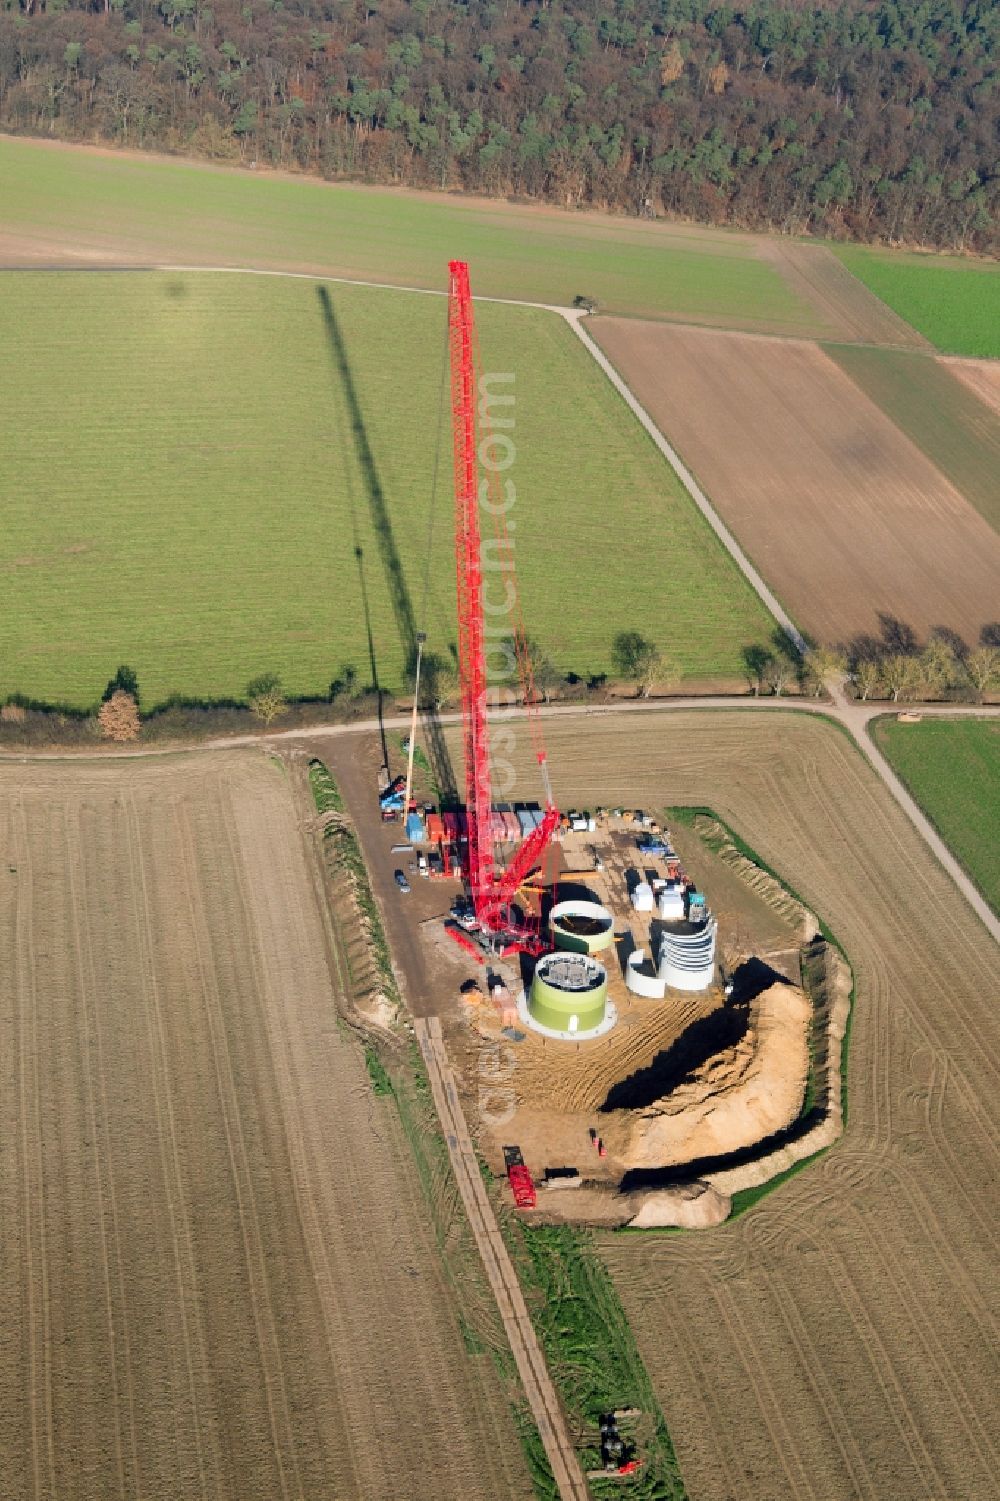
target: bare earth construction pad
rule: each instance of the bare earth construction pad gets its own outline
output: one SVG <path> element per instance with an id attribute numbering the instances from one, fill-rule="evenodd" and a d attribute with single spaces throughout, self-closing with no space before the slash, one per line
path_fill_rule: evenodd
<path id="1" fill-rule="evenodd" d="M 531 1496 L 530 1485 L 499 1383 L 466 1352 L 394 1102 L 373 1097 L 358 1042 L 337 1027 L 335 989 L 286 774 L 258 753 L 227 752 L 149 761 L 0 767 L 2 1017 L 5 1061 L 0 1084 L 0 1438 L 3 1501 L 194 1501 L 370 1501 L 406 1498 Z"/>
<path id="2" fill-rule="evenodd" d="M 711 806 L 827 920 L 854 964 L 857 988 L 850 1045 L 848 1122 L 845 1136 L 831 1151 L 731 1225 L 686 1236 L 603 1236 L 601 1243 L 662 1405 L 689 1493 L 696 1501 L 848 1501 L 986 1501 L 995 1494 L 998 1469 L 996 1219 L 993 1195 L 1000 1157 L 994 1107 L 1000 1080 L 1000 1014 L 996 1005 L 996 947 L 856 749 L 836 728 L 793 712 L 672 712 L 631 715 L 626 726 L 595 717 L 551 720 L 545 728 L 555 793 L 562 807 L 620 801 L 650 809 L 672 802 Z"/>
<path id="3" fill-rule="evenodd" d="M 894 615 L 921 632 L 946 624 L 974 643 L 983 625 L 995 617 L 1000 563 L 1000 538 L 966 500 L 833 361 L 814 345 L 601 317 L 592 324 L 598 340 L 650 414 L 695 473 L 715 506 L 799 626 L 827 644 L 878 629 L 878 612 Z"/>

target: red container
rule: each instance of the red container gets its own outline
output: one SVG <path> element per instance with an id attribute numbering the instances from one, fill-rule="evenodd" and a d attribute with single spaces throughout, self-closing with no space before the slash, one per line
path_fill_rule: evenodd
<path id="1" fill-rule="evenodd" d="M 509 1167 L 508 1175 L 514 1197 L 516 1207 L 520 1209 L 528 1209 L 536 1207 L 537 1197 L 535 1186 L 531 1175 L 527 1167 L 521 1164 Z"/>

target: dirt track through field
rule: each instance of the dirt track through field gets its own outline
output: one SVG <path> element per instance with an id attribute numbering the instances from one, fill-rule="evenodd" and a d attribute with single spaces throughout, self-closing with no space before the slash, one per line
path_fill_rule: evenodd
<path id="1" fill-rule="evenodd" d="M 532 1492 L 509 1411 L 489 1359 L 467 1353 L 401 1123 L 392 1102 L 374 1098 L 357 1041 L 338 1027 L 335 990 L 285 770 L 258 752 L 226 752 L 143 764 L 97 763 L 0 768 L 0 926 L 7 955 L 0 992 L 7 1061 L 0 1080 L 0 1439 L 3 1501 L 282 1500 L 528 1496 Z"/>
<path id="2" fill-rule="evenodd" d="M 857 987 L 850 1055 L 849 1125 L 841 1144 L 731 1226 L 690 1236 L 607 1238 L 602 1243 L 660 1397 L 691 1496 L 701 1501 L 753 1496 L 772 1501 L 887 1501 L 982 1501 L 994 1495 L 1000 1444 L 994 1395 L 998 1385 L 995 1188 L 1000 1150 L 993 1105 L 1000 1080 L 995 945 L 844 733 L 801 714 L 721 712 L 636 715 L 626 733 L 611 721 L 556 719 L 545 726 L 556 797 L 564 805 L 620 800 L 650 808 L 673 801 L 711 805 L 825 917 L 852 959 Z"/>
<path id="3" fill-rule="evenodd" d="M 893 347 L 930 351 L 932 346 L 920 333 L 902 319 L 847 270 L 827 246 L 798 242 L 782 237 L 761 239 L 762 254 L 774 264 L 786 282 L 816 310 L 818 316 L 827 318 L 831 338 Z"/>
<path id="4" fill-rule="evenodd" d="M 465 1209 L 508 1335 L 515 1361 L 563 1501 L 586 1501 L 588 1491 L 514 1269 L 489 1202 L 443 1042 L 440 1019 L 434 1017 L 417 1020 L 416 1033 L 427 1067 L 435 1102 Z"/>
<path id="5" fill-rule="evenodd" d="M 816 345 L 600 317 L 590 329 L 651 416 L 705 487 L 710 501 L 799 626 L 823 642 L 841 642 L 860 632 L 879 633 L 878 613 L 893 615 L 923 634 L 936 625 L 948 625 L 974 644 L 983 625 L 996 617 L 1000 537 L 928 459 Z"/>

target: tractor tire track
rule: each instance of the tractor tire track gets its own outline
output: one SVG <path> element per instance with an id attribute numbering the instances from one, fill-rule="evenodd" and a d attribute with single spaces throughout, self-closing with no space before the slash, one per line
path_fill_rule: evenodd
<path id="1" fill-rule="evenodd" d="M 85 907 L 78 885 L 83 865 L 78 817 L 65 818 L 67 901 L 81 1008 L 81 1072 L 86 1112 L 94 1151 L 94 1185 L 104 1299 L 109 1372 L 112 1392 L 112 1432 L 119 1493 L 123 1501 L 140 1491 L 136 1419 L 121 1250 L 121 1225 L 115 1192 L 113 1159 L 107 1131 L 108 1114 L 99 1009 L 95 1001 L 97 985 L 93 953 L 84 919 Z M 115 1315 L 116 1304 L 122 1326 L 120 1351 Z M 132 1473 L 127 1472 L 125 1452 L 127 1441 Z M 103 1103 L 99 1122 L 97 1104 L 98 1095 Z"/>
<path id="2" fill-rule="evenodd" d="M 27 1350 L 25 1391 L 28 1408 L 33 1501 L 56 1497 L 56 1469 L 54 1435 L 48 1271 L 44 1218 L 45 1186 L 38 1066 L 38 998 L 35 983 L 35 948 L 33 930 L 31 849 L 23 800 L 18 797 L 15 807 L 15 846 L 18 870 L 26 878 L 19 883 L 15 936 L 17 983 L 17 1064 L 24 1265 L 23 1286 L 26 1311 L 26 1340 Z"/>
<path id="3" fill-rule="evenodd" d="M 180 1337 L 189 1398 L 187 1417 L 190 1421 L 200 1495 L 207 1501 L 213 1489 L 209 1479 L 201 1415 L 203 1407 L 197 1374 L 207 1366 L 204 1335 L 190 1295 L 197 1282 L 193 1232 L 186 1206 L 175 1107 L 171 1092 L 165 1022 L 156 967 L 152 951 L 153 925 L 150 897 L 142 851 L 141 820 L 131 788 L 125 798 L 125 827 L 127 856 L 133 894 L 137 957 L 145 979 L 147 1043 L 166 1209 L 169 1222 Z M 175 1424 L 181 1414 L 174 1412 Z"/>
<path id="4" fill-rule="evenodd" d="M 261 1229 L 241 1121 L 238 1094 L 226 1042 L 214 968 L 207 959 L 210 943 L 195 893 L 201 890 L 186 806 L 179 804 L 176 810 L 178 842 L 182 851 L 183 887 L 188 907 L 188 922 L 200 984 L 219 1102 L 231 1183 L 240 1229 L 249 1300 L 255 1331 L 278 1487 L 285 1501 L 302 1490 L 291 1433 L 292 1428 L 287 1389 L 274 1310 L 268 1295 L 268 1279 L 263 1255 Z"/>

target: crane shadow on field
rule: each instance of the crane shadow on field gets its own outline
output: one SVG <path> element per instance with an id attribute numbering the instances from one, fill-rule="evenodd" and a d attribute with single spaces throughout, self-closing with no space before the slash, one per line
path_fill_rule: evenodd
<path id="1" fill-rule="evenodd" d="M 412 680 L 417 654 L 417 624 L 388 507 L 386 495 L 368 433 L 341 326 L 328 288 L 320 285 L 317 292 L 332 360 L 345 398 L 351 435 L 365 491 L 365 496 L 405 662 L 407 680 Z M 457 794 L 454 773 L 437 712 L 424 708 L 422 716 L 432 773 L 443 803 L 454 803 Z M 365 586 L 364 561 L 352 484 L 348 477 L 355 554 L 360 572 L 373 684 L 378 695 L 383 757 L 387 759 L 382 710 L 383 692 L 378 682 L 376 657 L 367 590 Z"/>

